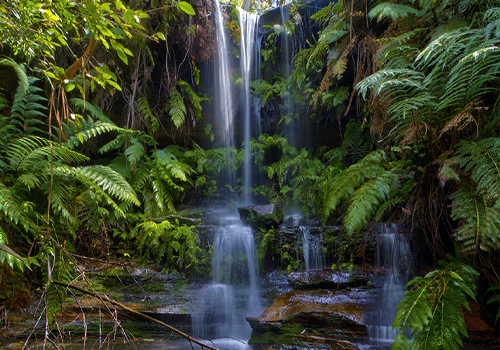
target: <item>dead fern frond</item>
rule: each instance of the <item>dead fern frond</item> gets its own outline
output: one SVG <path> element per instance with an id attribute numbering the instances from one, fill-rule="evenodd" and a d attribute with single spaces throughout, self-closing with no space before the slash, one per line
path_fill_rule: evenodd
<path id="1" fill-rule="evenodd" d="M 471 101 L 462 109 L 450 120 L 446 124 L 440 132 L 439 137 L 440 137 L 445 133 L 450 131 L 458 127 L 458 131 L 464 129 L 470 122 L 474 121 L 476 125 L 477 129 L 477 134 L 479 134 L 479 126 L 476 120 L 473 115 L 473 111 L 481 112 L 488 110 L 488 107 L 479 106 L 481 103 L 479 99 L 474 99 L 476 100 Z"/>

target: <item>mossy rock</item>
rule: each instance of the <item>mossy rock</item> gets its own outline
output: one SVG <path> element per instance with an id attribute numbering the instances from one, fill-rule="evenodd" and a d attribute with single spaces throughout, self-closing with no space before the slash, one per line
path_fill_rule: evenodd
<path id="1" fill-rule="evenodd" d="M 253 227 L 257 229 L 261 228 L 265 229 L 276 228 L 284 222 L 284 213 L 282 208 L 278 205 L 272 204 L 266 205 L 260 205 L 240 207 L 237 208 L 238 212 L 239 212 L 241 221 L 245 224 Z"/>

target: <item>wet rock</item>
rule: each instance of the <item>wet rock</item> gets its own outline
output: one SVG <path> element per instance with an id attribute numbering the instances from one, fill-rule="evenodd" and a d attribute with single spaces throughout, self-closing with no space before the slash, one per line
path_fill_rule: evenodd
<path id="1" fill-rule="evenodd" d="M 278 205 L 272 204 L 266 205 L 259 205 L 242 207 L 238 207 L 237 209 L 240 215 L 240 218 L 242 222 L 257 229 L 262 227 L 267 229 L 275 227 L 276 229 L 284 220 L 284 213 L 282 208 Z"/>
<path id="2" fill-rule="evenodd" d="M 287 280 L 297 289 L 316 289 L 320 288 L 331 289 L 342 289 L 359 287 L 368 285 L 370 279 L 364 275 L 355 272 L 351 273 L 347 271 L 321 270 L 317 270 L 315 271 L 298 271 L 290 273 Z"/>
<path id="3" fill-rule="evenodd" d="M 327 338 L 332 342 L 350 342 L 367 336 L 367 329 L 363 319 L 367 306 L 368 298 L 367 292 L 358 289 L 347 291 L 335 291 L 322 289 L 313 291 L 295 290 L 279 295 L 271 306 L 258 318 L 247 318 L 254 332 L 251 339 L 251 343 L 264 343 L 270 339 L 286 344 L 299 344 L 304 341 L 314 341 L 315 336 L 321 343 Z M 353 346 L 345 349 L 357 349 Z M 342 348 L 341 345 L 332 348 Z"/>

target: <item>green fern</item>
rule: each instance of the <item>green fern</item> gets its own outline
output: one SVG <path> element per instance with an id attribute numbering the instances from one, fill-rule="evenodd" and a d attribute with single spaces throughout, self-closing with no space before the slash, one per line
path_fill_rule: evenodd
<path id="1" fill-rule="evenodd" d="M 372 8 L 368 15 L 372 18 L 377 17 L 378 21 L 388 18 L 394 21 L 398 20 L 400 18 L 404 18 L 416 15 L 420 12 L 418 10 L 408 5 L 393 3 L 384 2 L 379 4 Z"/>
<path id="2" fill-rule="evenodd" d="M 198 95 L 192 88 L 188 83 L 181 79 L 179 79 L 176 84 L 178 85 L 187 96 L 191 106 L 194 117 L 196 121 L 200 120 L 202 116 L 202 109 L 201 102 L 209 99 Z"/>
<path id="3" fill-rule="evenodd" d="M 153 135 L 158 131 L 159 127 L 159 122 L 157 118 L 153 113 L 150 108 L 149 103 L 145 97 L 140 97 L 142 98 L 137 99 L 137 104 L 139 111 L 146 123 L 148 130 L 149 135 Z"/>
<path id="4" fill-rule="evenodd" d="M 473 182 L 473 186 L 462 180 L 461 188 L 452 195 L 452 218 L 461 222 L 455 236 L 463 243 L 465 251 L 470 252 L 479 249 L 487 251 L 495 251 L 500 249 L 500 199 L 498 195 L 500 191 L 500 138 L 488 138 L 473 142 L 461 142 L 457 160 Z"/>
<path id="5" fill-rule="evenodd" d="M 450 262 L 441 268 L 429 273 L 423 277 L 418 277 L 410 281 L 407 286 L 414 287 L 405 293 L 405 297 L 399 304 L 393 328 L 399 330 L 391 349 L 416 349 L 457 350 L 462 346 L 461 335 L 467 336 L 467 332 L 464 318 L 464 311 L 469 310 L 468 297 L 474 299 L 476 289 L 475 280 L 478 276 L 477 272 L 470 266 L 456 262 Z M 407 329 L 411 330 L 411 341 L 404 335 Z"/>
<path id="6" fill-rule="evenodd" d="M 387 160 L 384 152 L 380 150 L 371 153 L 364 157 L 363 159 L 347 168 L 337 180 L 332 189 L 326 198 L 323 207 L 323 223 L 325 223 L 327 219 L 333 211 L 337 209 L 341 203 L 349 199 L 356 190 L 363 185 L 366 180 L 375 178 L 385 170 L 383 163 Z"/>
<path id="7" fill-rule="evenodd" d="M 366 182 L 357 189 L 349 198 L 349 206 L 346 212 L 343 222 L 348 231 L 352 232 L 354 231 L 359 232 L 372 217 L 375 212 L 389 197 L 391 190 L 399 184 L 399 176 L 398 174 L 401 170 L 398 166 L 384 171 L 371 180 Z"/>
<path id="8" fill-rule="evenodd" d="M 184 103 L 183 98 L 179 91 L 177 89 L 173 89 L 170 95 L 169 108 L 169 114 L 173 122 L 175 127 L 178 129 L 184 124 L 187 112 L 186 111 L 186 107 Z"/>
<path id="9" fill-rule="evenodd" d="M 72 105 L 74 105 L 81 113 L 86 112 L 88 112 L 92 118 L 92 119 L 96 119 L 102 122 L 103 123 L 109 124 L 113 124 L 113 123 L 103 112 L 100 108 L 87 101 L 77 98 L 72 98 L 70 101 Z"/>
<path id="10" fill-rule="evenodd" d="M 23 271 L 25 267 L 29 267 L 28 261 L 24 259 L 18 254 L 10 248 L 8 246 L 8 241 L 7 236 L 2 228 L 0 226 L 0 263 L 2 264 L 6 263 L 12 268 L 16 267 Z"/>
<path id="11" fill-rule="evenodd" d="M 130 238 L 137 238 L 139 247 L 144 261 L 153 260 L 156 265 L 160 265 L 163 261 L 170 268 L 176 268 L 182 271 L 189 269 L 195 270 L 198 266 L 201 250 L 198 245 L 198 237 L 193 228 L 185 225 L 180 225 L 176 222 L 170 222 L 166 220 L 159 223 L 152 221 L 146 221 L 139 224 L 131 231 Z"/>

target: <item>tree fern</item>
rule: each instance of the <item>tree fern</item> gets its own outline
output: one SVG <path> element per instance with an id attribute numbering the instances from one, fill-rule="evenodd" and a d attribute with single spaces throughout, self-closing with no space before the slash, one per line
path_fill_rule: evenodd
<path id="1" fill-rule="evenodd" d="M 400 330 L 391 349 L 416 349 L 457 350 L 462 346 L 461 335 L 467 336 L 466 325 L 463 317 L 465 309 L 470 311 L 467 298 L 474 298 L 476 287 L 474 283 L 479 274 L 471 267 L 457 262 L 451 262 L 423 277 L 418 277 L 410 281 L 406 286 L 413 287 L 405 293 L 405 297 L 399 304 L 393 328 Z M 404 331 L 411 329 L 411 341 L 406 337 Z"/>

